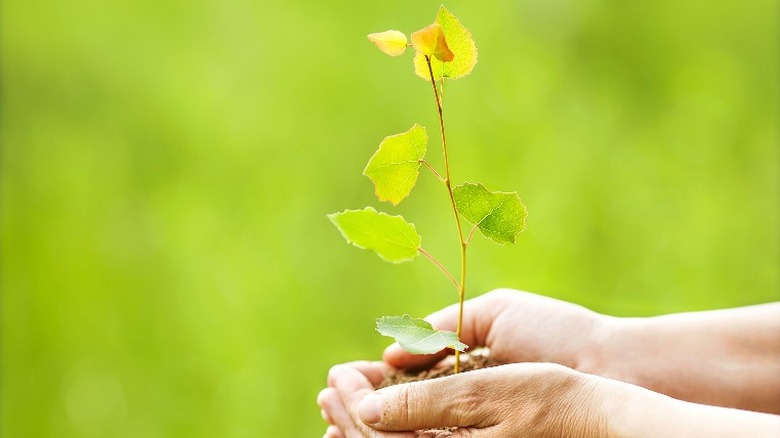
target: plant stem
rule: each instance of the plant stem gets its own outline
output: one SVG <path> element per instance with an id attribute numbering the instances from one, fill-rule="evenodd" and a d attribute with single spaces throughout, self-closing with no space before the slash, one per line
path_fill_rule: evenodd
<path id="1" fill-rule="evenodd" d="M 419 162 L 425 165 L 441 182 L 446 184 L 444 179 L 436 169 L 431 166 L 431 164 L 426 161 L 421 159 Z"/>
<path id="2" fill-rule="evenodd" d="M 467 239 L 466 240 L 466 244 L 470 243 L 471 240 L 476 230 L 478 229 L 479 225 L 480 224 L 475 224 L 472 228 Z"/>
<path id="3" fill-rule="evenodd" d="M 459 339 L 462 332 L 463 309 L 465 298 L 466 266 L 466 251 L 468 243 L 464 240 L 460 217 L 458 213 L 452 188 L 448 153 L 444 123 L 442 103 L 440 98 L 432 68 L 430 57 L 426 55 L 425 57 L 429 72 L 433 89 L 438 112 L 441 136 L 445 168 L 445 177 L 444 182 L 449 195 L 455 219 L 461 251 L 461 260 L 460 285 L 458 289 L 459 297 L 459 309 L 456 333 Z M 457 374 L 460 370 L 460 352 L 455 349 L 455 356 L 454 373 Z"/>
<path id="4" fill-rule="evenodd" d="M 458 291 L 460 291 L 460 286 L 452 275 L 442 264 L 429 253 L 419 246 L 418 250 L 421 254 L 430 260 L 436 267 L 440 269 L 440 271 L 444 273 L 447 278 L 451 281 Z"/>

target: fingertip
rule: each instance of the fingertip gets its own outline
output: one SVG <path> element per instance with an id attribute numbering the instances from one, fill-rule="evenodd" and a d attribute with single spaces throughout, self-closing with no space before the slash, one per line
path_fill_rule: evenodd
<path id="1" fill-rule="evenodd" d="M 317 397 L 317 402 L 318 406 L 322 409 L 327 409 L 333 405 L 333 400 L 339 400 L 339 396 L 336 390 L 333 388 L 328 387 L 320 391 Z"/>
<path id="2" fill-rule="evenodd" d="M 330 390 L 332 390 L 332 388 L 323 388 L 318 394 L 316 400 L 318 406 L 323 407 L 323 403 L 326 397 L 326 393 Z"/>
<path id="3" fill-rule="evenodd" d="M 333 425 L 332 425 L 327 428 L 325 433 L 322 438 L 344 438 L 344 435 L 339 428 Z"/>
<path id="4" fill-rule="evenodd" d="M 344 364 L 338 364 L 331 367 L 328 372 L 327 382 L 329 387 L 335 387 L 336 376 L 337 376 L 342 373 L 342 369 L 344 368 Z"/>
<path id="5" fill-rule="evenodd" d="M 321 416 L 325 422 L 326 422 L 329 424 L 333 424 L 332 418 L 330 416 L 324 409 L 321 409 Z"/>
<path id="6" fill-rule="evenodd" d="M 449 354 L 447 350 L 434 354 L 426 355 L 413 355 L 404 350 L 396 343 L 394 343 L 386 348 L 383 354 L 383 358 L 386 363 L 392 367 L 398 369 L 419 369 L 431 367 Z"/>
<path id="7" fill-rule="evenodd" d="M 329 385 L 336 390 L 343 398 L 359 391 L 375 390 L 368 378 L 357 369 L 347 365 L 338 365 L 331 368 L 329 375 Z"/>
<path id="8" fill-rule="evenodd" d="M 383 359 L 388 365 L 395 366 L 397 362 L 405 356 L 409 356 L 409 354 L 402 349 L 398 343 L 394 343 L 385 348 L 383 352 Z"/>

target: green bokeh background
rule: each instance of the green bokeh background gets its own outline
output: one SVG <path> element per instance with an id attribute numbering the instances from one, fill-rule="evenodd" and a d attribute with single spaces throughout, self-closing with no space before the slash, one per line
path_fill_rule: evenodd
<path id="1" fill-rule="evenodd" d="M 399 206 L 379 205 L 361 170 L 381 139 L 419 123 L 436 130 L 436 113 L 429 85 L 412 74 L 411 55 L 393 60 L 366 42 L 366 33 L 394 28 L 410 32 L 431 23 L 439 1 L 262 2 L 243 0 L 70 0 L 5 0 L 0 7 L 2 46 L 1 185 L 2 251 L 2 363 L 0 436 L 7 437 L 318 437 L 325 429 L 314 400 L 332 363 L 378 356 L 388 341 L 372 331 L 375 316 L 407 312 L 420 317 L 456 300 L 450 284 L 425 260 L 394 266 L 346 244 L 324 215 L 369 204 L 415 221 L 426 247 L 450 267 L 458 264 L 455 231 L 446 197 L 432 178 L 425 173 L 411 197 Z M 471 249 L 471 296 L 499 287 L 520 288 L 575 302 L 615 315 L 642 315 L 743 305 L 780 299 L 779 248 L 780 7 L 775 0 L 747 1 L 502 0 L 494 2 L 452 1 L 446 5 L 473 31 L 481 56 L 472 76 L 447 84 L 446 109 L 454 180 L 483 182 L 492 189 L 517 190 L 529 209 L 528 227 L 515 246 L 498 247 L 479 237 Z M 430 143 L 430 162 L 442 166 L 438 141 Z"/>

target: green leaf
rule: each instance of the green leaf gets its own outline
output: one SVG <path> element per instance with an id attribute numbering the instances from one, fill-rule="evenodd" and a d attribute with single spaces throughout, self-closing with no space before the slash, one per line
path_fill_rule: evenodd
<path id="1" fill-rule="evenodd" d="M 508 242 L 514 243 L 517 235 L 524 230 L 527 212 L 516 192 L 508 192 L 490 191 L 481 184 L 465 183 L 454 188 L 453 192 L 458 212 L 467 220 L 478 227 L 484 235 L 500 244 Z"/>
<path id="2" fill-rule="evenodd" d="M 395 205 L 408 196 L 415 184 L 419 173 L 420 161 L 426 153 L 428 138 L 425 128 L 416 124 L 406 132 L 386 137 L 380 144 L 379 148 L 370 159 L 363 173 L 372 180 L 375 186 L 375 193 L 380 201 L 388 201 Z"/>
<path id="3" fill-rule="evenodd" d="M 402 348 L 413 354 L 434 354 L 448 347 L 463 352 L 468 346 L 460 342 L 455 332 L 435 330 L 426 320 L 413 318 L 408 315 L 402 316 L 392 316 L 377 318 L 376 323 L 376 329 L 380 334 L 394 338 Z"/>
<path id="4" fill-rule="evenodd" d="M 470 74 L 477 62 L 477 49 L 470 31 L 448 10 L 441 5 L 434 23 L 441 25 L 448 46 L 454 57 L 450 62 L 443 62 L 435 58 L 431 57 L 431 65 L 436 81 L 442 78 L 451 79 L 456 79 Z M 430 81 L 430 75 L 425 57 L 421 52 L 417 51 L 414 59 L 415 73 L 423 79 Z"/>
<path id="5" fill-rule="evenodd" d="M 406 222 L 402 216 L 392 216 L 385 213 L 381 213 L 370 207 L 359 210 L 346 210 L 342 212 L 328 215 L 329 218 L 340 231 L 348 242 L 360 248 L 375 251 L 382 259 L 394 263 L 399 263 L 412 260 L 418 255 L 421 239 L 413 224 Z"/>

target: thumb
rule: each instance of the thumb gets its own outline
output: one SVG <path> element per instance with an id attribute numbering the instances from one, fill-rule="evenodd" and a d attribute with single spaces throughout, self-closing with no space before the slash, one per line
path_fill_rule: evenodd
<path id="1" fill-rule="evenodd" d="M 391 386 L 368 394 L 359 402 L 358 411 L 362 422 L 375 429 L 385 431 L 411 431 L 431 428 L 452 427 L 471 427 L 482 428 L 492 426 L 500 422 L 498 406 L 492 406 L 498 402 L 486 397 L 486 388 L 492 385 L 489 380 L 496 376 L 492 368 L 431 380 Z"/>

